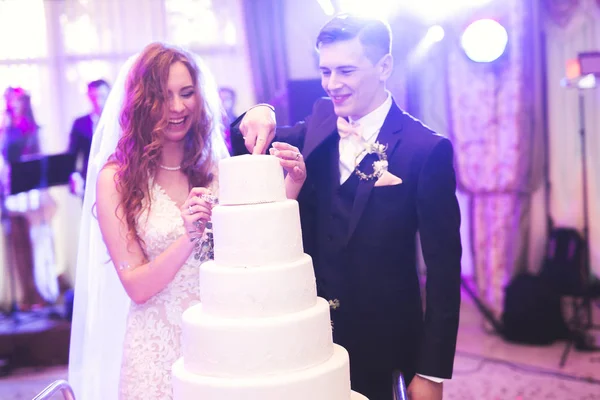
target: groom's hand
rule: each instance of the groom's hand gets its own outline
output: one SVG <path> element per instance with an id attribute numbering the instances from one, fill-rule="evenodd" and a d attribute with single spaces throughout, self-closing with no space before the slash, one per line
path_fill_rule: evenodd
<path id="1" fill-rule="evenodd" d="M 443 383 L 438 383 L 419 376 L 420 375 L 416 375 L 413 379 L 407 389 L 408 400 L 442 400 L 443 388 Z"/>
<path id="2" fill-rule="evenodd" d="M 240 131 L 244 139 L 246 148 L 253 154 L 264 154 L 266 150 L 274 138 L 275 135 L 276 121 L 274 110 L 268 105 L 257 105 L 246 112 L 239 126 Z"/>

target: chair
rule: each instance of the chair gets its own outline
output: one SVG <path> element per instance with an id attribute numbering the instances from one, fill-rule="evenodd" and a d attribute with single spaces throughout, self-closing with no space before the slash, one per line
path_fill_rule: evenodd
<path id="1" fill-rule="evenodd" d="M 394 400 L 406 400 L 408 399 L 406 386 L 405 383 L 402 373 L 398 372 L 394 377 L 394 383 L 395 381 L 394 390 Z"/>
<path id="2" fill-rule="evenodd" d="M 57 380 L 48 386 L 41 392 L 37 396 L 32 399 L 35 400 L 46 400 L 51 398 L 56 392 L 60 391 L 62 394 L 64 400 L 76 400 L 72 389 L 66 380 Z"/>

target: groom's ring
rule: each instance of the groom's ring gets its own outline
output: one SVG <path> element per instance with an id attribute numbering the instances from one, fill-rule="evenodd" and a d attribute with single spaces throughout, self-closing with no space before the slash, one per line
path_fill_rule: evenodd
<path id="1" fill-rule="evenodd" d="M 192 206 L 193 205 L 189 205 L 188 208 L 189 215 L 193 215 L 194 213 Z"/>
<path id="2" fill-rule="evenodd" d="M 296 155 L 295 160 L 298 161 L 300 159 L 301 155 L 302 154 L 298 152 L 297 154 L 296 152 Z"/>

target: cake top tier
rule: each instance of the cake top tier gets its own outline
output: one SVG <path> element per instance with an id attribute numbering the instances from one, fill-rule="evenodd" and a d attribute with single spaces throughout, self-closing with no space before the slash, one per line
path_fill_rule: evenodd
<path id="1" fill-rule="evenodd" d="M 219 160 L 219 203 L 224 206 L 278 202 L 286 200 L 286 196 L 283 169 L 278 158 L 270 155 L 243 155 Z"/>

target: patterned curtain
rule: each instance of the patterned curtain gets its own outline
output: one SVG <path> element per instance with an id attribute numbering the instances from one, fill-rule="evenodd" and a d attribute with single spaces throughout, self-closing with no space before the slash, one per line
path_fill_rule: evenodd
<path id="1" fill-rule="evenodd" d="M 566 27 L 575 13 L 580 4 L 580 0 L 543 0 L 544 5 L 550 19 L 554 21 L 557 24 L 562 27 Z M 600 0 L 596 0 L 598 3 L 600 6 Z"/>
<path id="2" fill-rule="evenodd" d="M 509 43 L 503 57 L 492 64 L 477 64 L 470 61 L 458 47 L 450 49 L 448 55 L 448 106 L 451 137 L 455 147 L 458 181 L 461 190 L 470 196 L 471 206 L 471 226 L 472 248 L 474 267 L 479 293 L 498 316 L 502 308 L 505 286 L 511 277 L 517 257 L 522 245 L 519 241 L 521 219 L 526 212 L 532 191 L 540 184 L 539 165 L 534 165 L 534 100 L 533 96 L 534 68 L 532 61 L 533 33 L 531 0 L 506 0 L 502 6 L 503 24 L 509 33 Z"/>

